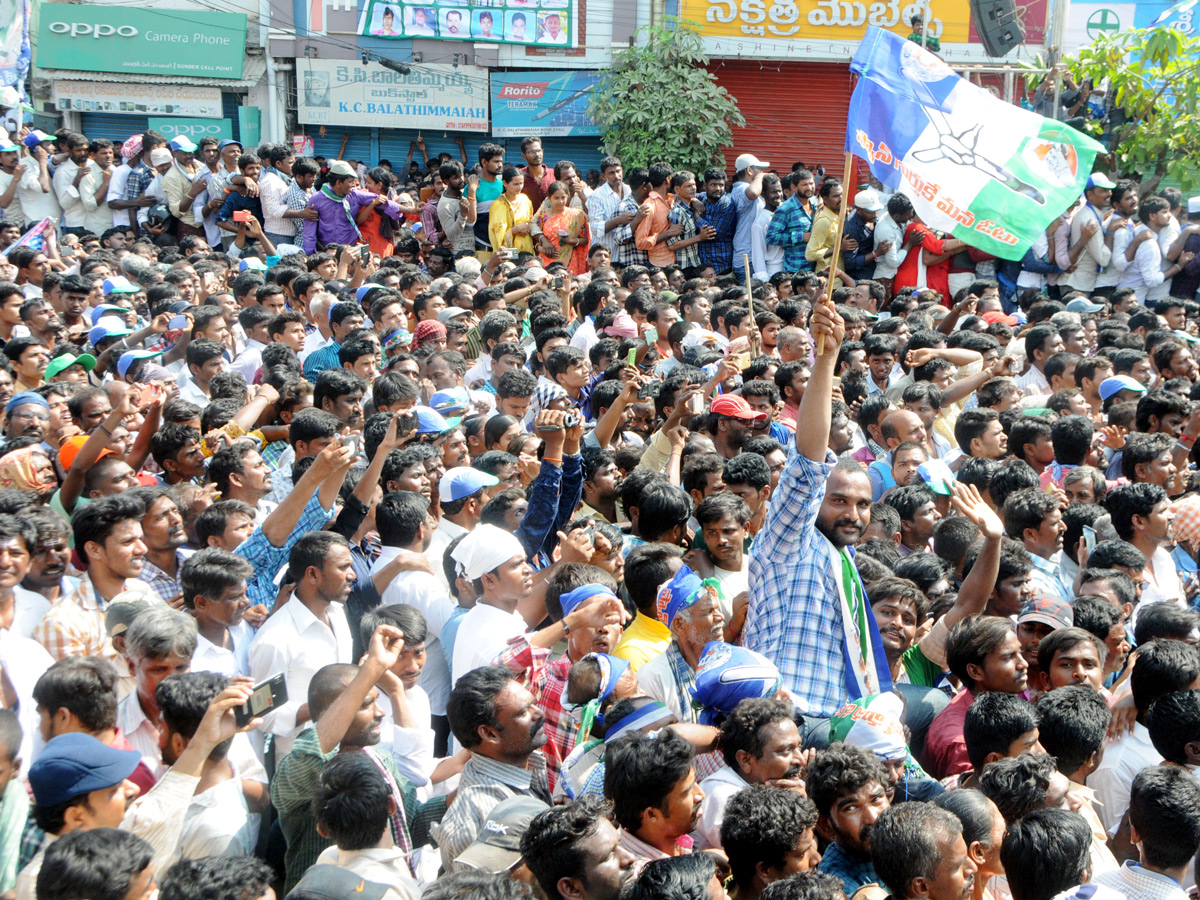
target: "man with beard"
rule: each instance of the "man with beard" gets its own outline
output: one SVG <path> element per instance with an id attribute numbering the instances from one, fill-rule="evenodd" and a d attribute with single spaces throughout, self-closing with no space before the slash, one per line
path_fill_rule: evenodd
<path id="1" fill-rule="evenodd" d="M 892 683 L 877 627 L 850 552 L 870 522 L 871 486 L 865 467 L 855 461 L 839 461 L 827 450 L 832 414 L 833 372 L 846 323 L 831 305 L 819 304 L 812 313 L 811 328 L 815 339 L 825 341 L 824 354 L 818 355 L 799 407 L 796 447 L 781 476 L 762 530 L 756 536 L 750 563 L 750 598 L 743 637 L 745 645 L 772 660 L 782 673 L 785 688 L 804 702 L 807 712 L 806 732 L 827 734 L 828 720 L 846 701 L 890 690 Z"/>
<path id="2" fill-rule="evenodd" d="M 69 339 L 80 342 L 92 326 L 90 319 L 83 315 L 88 308 L 88 296 L 94 288 L 92 279 L 77 275 L 68 275 L 63 280 L 60 286 L 63 325 Z"/>
<path id="3" fill-rule="evenodd" d="M 499 666 L 484 666 L 470 670 L 460 678 L 451 693 L 447 706 L 447 713 L 454 736 L 472 754 L 461 774 L 456 798 L 447 815 L 433 831 L 441 854 L 443 866 L 450 872 L 454 861 L 475 839 L 491 811 L 503 800 L 522 794 L 550 802 L 546 760 L 540 749 L 546 743 L 545 718 L 534 702 L 533 695 L 518 682 L 506 668 Z"/>
<path id="4" fill-rule="evenodd" d="M 165 486 L 135 488 L 129 494 L 144 504 L 145 512 L 141 520 L 143 537 L 147 552 L 139 578 L 148 584 L 158 599 L 174 608 L 182 606 L 181 567 L 188 555 L 183 549 L 186 541 L 181 510 Z"/>
<path id="5" fill-rule="evenodd" d="M 880 881 L 873 868 L 871 839 L 875 824 L 890 805 L 886 790 L 888 779 L 882 765 L 871 751 L 843 743 L 837 743 L 816 754 L 807 771 L 806 789 L 818 812 L 816 830 L 829 842 L 817 870 L 839 877 L 844 883 L 846 896 L 850 896 L 862 885 Z"/>
<path id="6" fill-rule="evenodd" d="M 530 822 L 520 842 L 521 856 L 549 900 L 615 900 L 627 896 L 637 871 L 635 856 L 621 845 L 621 835 L 614 823 L 612 805 L 592 795 L 586 795 L 571 805 L 555 807 L 539 814 Z"/>
<path id="7" fill-rule="evenodd" d="M 413 786 L 400 774 L 391 751 L 374 749 L 380 741 L 383 713 L 376 701 L 379 693 L 377 685 L 396 662 L 403 647 L 404 635 L 392 626 L 380 625 L 375 631 L 361 666 L 334 663 L 318 670 L 307 687 L 307 707 L 315 724 L 299 734 L 286 757 L 281 760 L 270 790 L 287 843 L 285 889 L 289 891 L 332 841 L 318 832 L 313 803 L 323 766 L 340 753 L 365 753 L 377 769 L 385 771 L 397 802 L 396 817 L 400 822 L 396 842 L 406 853 L 429 842 L 429 827 L 445 813 L 447 798 L 443 796 L 419 805 Z"/>
<path id="8" fill-rule="evenodd" d="M 799 786 L 802 769 L 802 744 L 790 704 L 770 698 L 741 700 L 721 726 L 720 748 L 726 764 L 702 781 L 704 795 L 697 832 L 699 843 L 706 848 L 720 848 L 726 806 L 731 798 L 751 785 Z"/>
<path id="9" fill-rule="evenodd" d="M 737 395 L 728 394 L 720 397 L 712 402 L 707 430 L 712 437 L 716 452 L 726 459 L 731 459 L 738 454 L 745 443 L 753 434 L 752 426 L 764 417 L 758 412 L 743 398 Z"/>
<path id="10" fill-rule="evenodd" d="M 332 369 L 319 373 L 314 386 L 313 403 L 314 407 L 331 413 L 352 431 L 360 431 L 364 422 L 363 409 L 363 402 L 368 386 L 362 378 L 346 369 Z"/>
<path id="11" fill-rule="evenodd" d="M 546 755 L 549 766 L 549 787 L 554 790 L 561 766 L 575 745 L 578 728 L 563 704 L 572 665 L 589 654 L 610 654 L 620 640 L 623 624 L 631 618 L 614 591 L 618 585 L 607 572 L 595 566 L 576 564 L 553 573 L 547 582 L 546 609 L 554 623 L 535 632 L 517 635 L 509 640 L 496 662 L 506 667 L 532 691 L 539 709 L 545 715 Z M 567 652 L 551 661 L 551 649 L 565 639 Z"/>
<path id="12" fill-rule="evenodd" d="M 255 570 L 245 559 L 225 550 L 206 548 L 187 558 L 180 570 L 183 608 L 196 618 L 198 634 L 197 648 L 192 659 L 192 670 L 216 672 L 229 677 L 249 673 L 248 649 L 254 632 L 243 616 L 250 605 L 247 593 L 247 585 Z"/>
<path id="13" fill-rule="evenodd" d="M 873 854 L 881 881 L 889 889 L 894 900 L 971 900 L 978 868 L 964 840 L 961 820 L 953 814 L 928 803 L 913 802 L 887 809 L 872 832 Z"/>
<path id="14" fill-rule="evenodd" d="M 49 403 L 46 399 L 30 391 L 24 391 L 14 395 L 7 403 L 5 409 L 6 424 L 5 429 L 5 436 L 8 440 L 25 436 L 43 439 L 50 417 Z"/>
<path id="15" fill-rule="evenodd" d="M 659 619 L 671 630 L 671 642 L 665 651 L 642 666 L 638 671 L 639 684 L 645 693 L 661 702 L 682 722 L 698 722 L 698 712 L 690 702 L 696 683 L 696 668 L 708 642 L 724 640 L 725 617 L 722 612 L 715 579 L 702 580 L 686 565 L 680 567 L 671 580 L 660 588 L 657 606 Z"/>
<path id="16" fill-rule="evenodd" d="M 806 169 L 801 169 L 789 175 L 796 187 L 796 192 L 777 208 L 765 232 L 766 245 L 782 248 L 783 252 L 781 271 L 797 273 L 813 270 L 813 263 L 806 258 L 806 250 L 819 209 L 813 198 L 817 190 L 812 172 Z"/>
<path id="17" fill-rule="evenodd" d="M 613 745 L 606 754 L 605 797 L 613 803 L 616 822 L 624 829 L 619 844 L 641 862 L 687 854 L 692 844 L 687 840 L 686 848 L 680 844 L 698 825 L 704 796 L 694 772 L 693 763 L 695 752 L 693 746 L 669 728 L 664 728 L 655 736 L 637 736 Z"/>

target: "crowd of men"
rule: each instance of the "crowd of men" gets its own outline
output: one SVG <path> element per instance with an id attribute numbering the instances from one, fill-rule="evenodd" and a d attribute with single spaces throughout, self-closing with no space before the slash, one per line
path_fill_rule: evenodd
<path id="1" fill-rule="evenodd" d="M 471 167 L 447 153 L 400 169 L 294 157 L 288 148 L 136 134 L 123 144 L 31 131 L 0 147 L 0 409 L 0 895 L 25 900 L 305 900 L 847 900 L 1185 900 L 1200 847 L 1200 639 L 1197 482 L 1200 201 L 1092 175 L 1083 196 L 1020 261 L 998 260 L 925 227 L 905 196 L 741 154 L 732 175 L 602 161 L 596 185 L 527 137 L 518 168 L 490 143 Z"/>

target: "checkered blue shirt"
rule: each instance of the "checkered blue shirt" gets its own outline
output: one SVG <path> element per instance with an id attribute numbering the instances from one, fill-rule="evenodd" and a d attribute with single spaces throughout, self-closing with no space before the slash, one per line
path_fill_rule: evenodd
<path id="1" fill-rule="evenodd" d="M 736 267 L 742 267 L 742 260 L 733 260 L 733 241 L 738 218 L 736 205 L 729 194 L 724 194 L 716 201 L 709 201 L 706 195 L 702 195 L 705 202 L 704 220 L 716 230 L 715 240 L 699 243 L 698 248 L 701 265 L 712 265 L 717 274 L 723 274 Z"/>
<path id="2" fill-rule="evenodd" d="M 800 710 L 807 715 L 828 718 L 838 711 L 846 698 L 844 630 L 837 579 L 842 567 L 832 548 L 815 527 L 832 464 L 812 462 L 793 448 L 774 494 L 764 526 L 753 542 L 749 568 L 750 598 L 744 638 L 745 646 L 770 658 L 782 672 L 784 686 L 807 707 Z"/>
<path id="3" fill-rule="evenodd" d="M 273 579 L 288 561 L 291 549 L 297 541 L 307 533 L 322 530 L 330 518 L 330 513 L 321 506 L 318 493 L 314 493 L 309 500 L 296 525 L 282 547 L 274 547 L 265 536 L 260 525 L 251 534 L 234 552 L 254 565 L 255 573 L 247 587 L 247 594 L 252 605 L 263 604 L 269 609 L 273 606 L 278 592 Z"/>
<path id="4" fill-rule="evenodd" d="M 148 166 L 145 161 L 139 161 L 138 165 L 132 168 L 126 184 L 123 200 L 135 200 L 141 197 L 156 175 L 156 171 Z"/>
<path id="5" fill-rule="evenodd" d="M 805 253 L 807 244 L 803 239 L 803 234 L 812 230 L 814 218 L 801 204 L 799 193 L 778 206 L 765 233 L 766 244 L 782 247 L 784 251 L 783 271 L 794 273 L 813 270 L 813 263 L 807 260 Z"/>

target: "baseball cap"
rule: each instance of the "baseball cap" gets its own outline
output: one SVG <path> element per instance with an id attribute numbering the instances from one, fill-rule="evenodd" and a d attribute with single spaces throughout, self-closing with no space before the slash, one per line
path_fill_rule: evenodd
<path id="1" fill-rule="evenodd" d="M 102 284 L 102 291 L 105 296 L 115 293 L 138 293 L 141 289 L 126 278 L 122 276 L 114 276 L 104 280 Z"/>
<path id="2" fill-rule="evenodd" d="M 982 315 L 983 320 L 990 324 L 998 322 L 1011 326 L 1015 326 L 1019 324 L 1019 320 L 1016 316 L 1008 315 L 999 311 L 992 311 L 986 312 Z"/>
<path id="3" fill-rule="evenodd" d="M 1075 298 L 1068 302 L 1066 306 L 1067 311 L 1078 313 L 1090 313 L 1100 311 L 1104 309 L 1103 305 L 1095 303 L 1084 298 Z"/>
<path id="4" fill-rule="evenodd" d="M 286 896 L 285 900 L 381 900 L 389 890 L 388 886 L 377 882 L 367 881 L 349 869 L 336 865 L 318 864 L 310 867 L 301 879 Z"/>
<path id="5" fill-rule="evenodd" d="M 1137 380 L 1128 375 L 1118 375 L 1105 379 L 1100 383 L 1098 391 L 1102 401 L 1107 400 L 1122 390 L 1130 390 L 1142 395 L 1147 392 L 1147 388 Z"/>
<path id="6" fill-rule="evenodd" d="M 776 665 L 755 651 L 717 641 L 707 643 L 696 668 L 696 682 L 693 692 L 693 703 L 702 707 L 698 717 L 701 724 L 714 725 L 720 716 L 728 714 L 743 700 L 773 697 L 782 685 L 782 677 Z"/>
<path id="7" fill-rule="evenodd" d="M 18 152 L 20 146 L 6 139 L 0 139 L 0 152 Z"/>
<path id="8" fill-rule="evenodd" d="M 101 304 L 91 310 L 91 319 L 93 325 L 97 325 L 102 317 L 120 317 L 131 310 L 112 304 Z"/>
<path id="9" fill-rule="evenodd" d="M 36 804 L 43 808 L 57 806 L 77 796 L 117 785 L 129 777 L 141 761 L 141 754 L 135 750 L 120 750 L 112 748 L 90 735 L 78 731 L 53 737 L 28 771 L 28 780 L 33 790 Z"/>
<path id="10" fill-rule="evenodd" d="M 551 807 L 536 797 L 520 795 L 503 801 L 492 809 L 479 831 L 475 840 L 454 861 L 469 868 L 497 874 L 505 872 L 521 858 L 520 841 L 533 818 Z"/>
<path id="11" fill-rule="evenodd" d="M 1088 177 L 1085 190 L 1094 188 L 1109 189 L 1113 189 L 1116 185 L 1107 176 L 1102 173 L 1097 172 Z"/>
<path id="12" fill-rule="evenodd" d="M 328 173 L 330 175 L 342 177 L 349 176 L 356 176 L 357 174 L 353 168 L 346 162 L 342 160 L 336 160 L 329 164 Z"/>
<path id="13" fill-rule="evenodd" d="M 437 392 L 430 398 L 429 407 L 441 415 L 445 420 L 448 428 L 453 428 L 461 422 L 463 417 L 471 411 L 471 400 L 466 388 L 460 387 L 456 387 Z"/>
<path id="14" fill-rule="evenodd" d="M 719 415 L 735 418 L 746 421 L 753 421 L 763 418 L 764 414 L 755 411 L 744 398 L 736 395 L 723 395 L 712 402 L 710 409 L 712 413 Z"/>
<path id="15" fill-rule="evenodd" d="M 69 469 L 82 447 L 88 439 L 88 435 L 76 435 L 63 442 L 58 453 L 58 459 L 64 471 Z M 104 448 L 96 459 L 115 454 L 111 449 Z"/>
<path id="16" fill-rule="evenodd" d="M 949 497 L 952 493 L 952 486 L 957 479 L 944 461 L 939 459 L 934 459 L 918 465 L 918 472 L 925 485 L 936 494 Z"/>
<path id="17" fill-rule="evenodd" d="M 51 360 L 45 371 L 45 378 L 52 378 L 73 365 L 78 364 L 82 365 L 85 371 L 92 372 L 97 362 L 97 358 L 90 354 L 73 355 L 69 354 L 63 354 Z"/>
<path id="18" fill-rule="evenodd" d="M 90 343 L 94 346 L 100 341 L 110 337 L 123 337 L 133 333 L 122 320 L 114 316 L 105 316 L 100 318 L 96 325 L 88 333 Z"/>
<path id="19" fill-rule="evenodd" d="M 770 163 L 760 160 L 751 153 L 746 153 L 738 156 L 735 162 L 735 172 L 740 172 L 751 167 L 764 168 L 769 167 Z"/>
<path id="20" fill-rule="evenodd" d="M 1068 603 L 1057 597 L 1039 596 L 1027 602 L 1021 611 L 1017 619 L 1017 625 L 1031 622 L 1035 622 L 1047 625 L 1053 629 L 1068 628 L 1073 626 L 1073 609 Z"/>
<path id="21" fill-rule="evenodd" d="M 158 357 L 163 354 L 164 350 L 154 350 L 144 349 L 142 350 L 132 350 L 122 354 L 117 361 L 117 371 L 122 378 L 126 377 L 129 370 L 136 361 Z"/>
<path id="22" fill-rule="evenodd" d="M 481 470 L 468 466 L 459 466 L 448 470 L 439 483 L 439 497 L 444 502 L 454 502 L 470 496 L 483 488 L 497 485 L 500 481 L 495 476 Z"/>
<path id="23" fill-rule="evenodd" d="M 1189 198 L 1187 202 L 1187 210 L 1188 214 L 1195 214 L 1200 213 L 1200 196 Z"/>
<path id="24" fill-rule="evenodd" d="M 186 137 L 181 135 L 171 140 L 168 145 L 173 151 L 190 152 L 195 152 L 197 148 L 196 144 Z"/>
<path id="25" fill-rule="evenodd" d="M 385 286 L 375 283 L 371 283 L 362 285 L 355 290 L 355 299 L 361 304 L 364 300 L 372 291 L 381 290 L 386 290 Z"/>
<path id="26" fill-rule="evenodd" d="M 460 317 L 470 315 L 471 311 L 457 306 L 448 306 L 438 313 L 437 320 L 443 324 L 448 324 L 452 321 Z"/>
<path id="27" fill-rule="evenodd" d="M 1186 343 L 1195 343 L 1200 342 L 1200 338 L 1190 334 L 1186 331 L 1175 329 L 1173 332 L 1175 336 Z"/>
<path id="28" fill-rule="evenodd" d="M 417 414 L 418 420 L 417 434 L 441 434 L 448 430 L 452 427 L 440 413 L 427 406 L 414 406 L 413 411 Z"/>
<path id="29" fill-rule="evenodd" d="M 224 148 L 230 145 L 235 145 L 240 148 L 244 146 L 239 141 L 232 139 L 223 139 L 218 144 L 218 152 L 223 151 Z"/>
<path id="30" fill-rule="evenodd" d="M 110 602 L 105 614 L 105 628 L 110 638 L 119 636 L 125 632 L 139 614 L 149 608 L 149 602 L 139 599 L 123 599 L 119 601 L 115 599 Z"/>
<path id="31" fill-rule="evenodd" d="M 27 134 L 23 140 L 24 146 L 31 148 L 42 142 L 53 141 L 57 140 L 57 136 L 53 135 L 34 129 Z"/>
<path id="32" fill-rule="evenodd" d="M 267 271 L 267 266 L 262 260 L 256 257 L 249 257 L 247 258 L 242 258 L 239 263 L 239 271 L 242 272 L 249 270 L 260 271 Z"/>
<path id="33" fill-rule="evenodd" d="M 150 152 L 150 161 L 151 165 L 157 167 L 171 162 L 172 158 L 171 151 L 164 147 L 155 147 Z"/>
<path id="34" fill-rule="evenodd" d="M 856 208 L 872 212 L 877 212 L 882 211 L 885 207 L 880 198 L 877 191 L 868 188 L 861 191 L 857 192 L 854 198 L 854 204 Z"/>

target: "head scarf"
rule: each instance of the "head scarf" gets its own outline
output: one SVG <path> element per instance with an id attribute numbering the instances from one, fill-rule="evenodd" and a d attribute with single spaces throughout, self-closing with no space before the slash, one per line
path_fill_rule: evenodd
<path id="1" fill-rule="evenodd" d="M 595 661 L 600 669 L 600 679 L 597 696 L 581 706 L 580 725 L 577 735 L 577 743 L 584 743 L 590 736 L 593 721 L 604 727 L 605 721 L 600 708 L 613 693 L 618 683 L 630 666 L 628 661 L 604 653 L 589 653 L 578 662 Z"/>
<path id="2" fill-rule="evenodd" d="M 538 380 L 529 409 L 525 419 L 525 423 L 532 423 L 540 410 L 549 408 L 552 403 L 564 397 L 569 397 L 567 391 L 562 387 L 544 376 L 540 376 Z"/>
<path id="3" fill-rule="evenodd" d="M 138 134 L 130 137 L 122 144 L 120 151 L 121 156 L 126 160 L 131 159 L 142 152 L 142 135 Z"/>
<path id="4" fill-rule="evenodd" d="M 493 571 L 516 556 L 526 557 L 526 551 L 522 543 L 511 533 L 491 524 L 480 524 L 465 537 L 453 551 L 452 557 L 458 565 L 458 572 L 469 581 L 475 581 L 485 574 Z"/>
<path id="5" fill-rule="evenodd" d="M 10 453 L 0 458 L 0 487 L 42 493 L 57 484 L 54 480 L 43 481 L 33 460 L 36 455 L 46 456 L 44 450 L 37 444 Z"/>
<path id="6" fill-rule="evenodd" d="M 830 742 L 842 741 L 873 752 L 879 760 L 890 761 L 905 759 L 909 755 L 901 720 L 903 705 L 898 695 L 890 692 L 846 701 L 843 707 L 830 719 Z"/>
<path id="7" fill-rule="evenodd" d="M 668 724 L 675 715 L 665 705 L 658 701 L 645 697 L 637 699 L 647 701 L 620 720 L 610 723 L 605 738 L 605 745 L 611 744 L 622 737 L 641 732 L 648 728 L 660 728 Z"/>
<path id="8" fill-rule="evenodd" d="M 637 338 L 637 325 L 629 314 L 625 310 L 616 314 L 612 323 L 604 329 L 604 333 L 609 336 L 621 338 Z"/>
<path id="9" fill-rule="evenodd" d="M 414 344 L 418 346 L 424 342 L 433 340 L 446 339 L 447 335 L 447 331 L 446 326 L 435 320 L 424 320 L 418 323 L 414 331 Z"/>
<path id="10" fill-rule="evenodd" d="M 782 677 L 776 666 L 764 656 L 747 649 L 715 641 L 707 644 L 698 663 L 692 701 L 693 707 L 699 711 L 699 724 L 715 725 L 719 719 L 729 714 L 742 700 L 766 698 L 776 694 L 782 685 Z"/>
<path id="11" fill-rule="evenodd" d="M 572 612 L 579 606 L 592 598 L 600 595 L 618 599 L 612 591 L 603 585 L 595 583 L 589 583 L 560 596 L 559 600 L 564 618 Z"/>
<path id="12" fill-rule="evenodd" d="M 702 579 L 687 566 L 683 565 L 676 573 L 673 578 L 660 587 L 656 604 L 656 616 L 660 622 L 669 628 L 680 611 L 690 607 L 703 598 L 710 595 L 717 596 L 719 591 L 717 579 Z"/>

